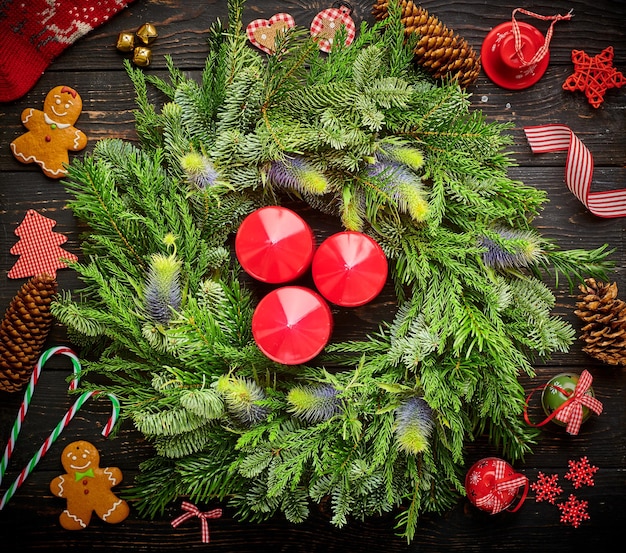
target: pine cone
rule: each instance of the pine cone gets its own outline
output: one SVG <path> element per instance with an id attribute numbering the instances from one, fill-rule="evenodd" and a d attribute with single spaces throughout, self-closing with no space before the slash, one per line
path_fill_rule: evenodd
<path id="1" fill-rule="evenodd" d="M 435 78 L 456 81 L 462 88 L 466 88 L 475 82 L 479 75 L 481 67 L 480 58 L 469 44 L 442 23 L 435 17 L 428 14 L 427 10 L 415 5 L 412 0 L 400 0 L 401 12 L 401 20 L 405 27 L 405 33 L 408 37 L 413 33 L 418 34 L 420 38 L 414 50 L 416 62 L 429 72 Z M 373 14 L 378 21 L 387 17 L 389 0 L 376 0 L 373 10 Z"/>
<path id="2" fill-rule="evenodd" d="M 582 333 L 580 337 L 586 344 L 582 349 L 589 355 L 609 365 L 626 365 L 626 303 L 617 298 L 618 291 L 616 283 L 610 284 L 605 284 L 590 278 L 578 287 L 581 291 L 578 297 L 577 308 L 574 312 L 583 322 L 587 323 L 582 329 Z"/>
<path id="3" fill-rule="evenodd" d="M 50 309 L 50 305 L 57 291 L 57 282 L 52 276 L 44 275 L 34 276 L 25 283 L 11 302 L 0 325 L 0 390 L 11 392 L 19 391 L 29 380 L 52 325 L 53 319 Z"/>

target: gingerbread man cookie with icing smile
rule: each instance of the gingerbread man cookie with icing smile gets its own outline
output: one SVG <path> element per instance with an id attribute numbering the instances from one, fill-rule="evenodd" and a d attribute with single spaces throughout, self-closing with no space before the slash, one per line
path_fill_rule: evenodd
<path id="1" fill-rule="evenodd" d="M 126 519 L 129 513 L 129 507 L 126 501 L 122 500 L 112 492 L 112 488 L 122 481 L 122 474 L 119 468 L 115 467 L 100 468 L 100 454 L 94 445 L 84 440 L 80 440 L 69 444 L 62 452 L 62 463 L 66 473 L 53 479 L 49 486 L 51 491 L 55 496 L 67 499 L 67 506 L 58 519 L 62 527 L 68 530 L 79 530 L 87 527 L 91 519 L 93 511 L 103 521 L 113 524 L 119 523 Z"/>
<path id="2" fill-rule="evenodd" d="M 34 163 L 38 164 L 47 176 L 53 178 L 62 178 L 68 173 L 65 165 L 69 164 L 69 151 L 79 151 L 85 148 L 88 139 L 86 135 L 74 126 L 82 110 L 82 100 L 79 94 L 72 88 L 65 86 L 57 86 L 47 94 L 42 111 L 31 108 L 27 108 L 22 112 L 21 119 L 28 132 L 15 139 L 11 144 L 11 149 L 16 159 L 25 164 Z"/>

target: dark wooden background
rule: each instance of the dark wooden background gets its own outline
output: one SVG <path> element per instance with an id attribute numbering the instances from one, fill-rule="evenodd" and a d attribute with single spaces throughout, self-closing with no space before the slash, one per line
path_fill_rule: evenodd
<path id="1" fill-rule="evenodd" d="M 537 379 L 523 382 L 530 389 L 562 371 L 592 371 L 594 392 L 604 405 L 604 413 L 584 424 L 578 436 L 569 436 L 553 423 L 545 427 L 533 453 L 515 467 L 534 481 L 538 472 L 557 473 L 564 489 L 589 502 L 589 519 L 576 529 L 559 522 L 559 508 L 545 502 L 537 503 L 532 492 L 520 511 L 491 516 L 478 511 L 462 499 L 450 512 L 422 517 L 416 538 L 410 545 L 393 534 L 393 516 L 352 523 L 341 531 L 329 525 L 327 515 L 314 509 L 310 521 L 298 526 L 278 518 L 258 525 L 235 521 L 227 508 L 221 520 L 210 521 L 211 542 L 207 547 L 200 542 L 200 523 L 196 518 L 174 530 L 169 522 L 181 513 L 179 503 L 171 505 L 164 517 L 153 521 L 141 520 L 134 511 L 121 525 L 111 526 L 95 518 L 86 530 L 71 533 L 60 528 L 57 518 L 65 503 L 49 493 L 49 482 L 61 472 L 60 453 L 66 444 L 77 439 L 89 439 L 100 448 L 103 466 L 119 466 L 126 477 L 121 489 L 131 485 L 139 463 L 150 456 L 150 448 L 129 425 L 124 425 L 116 438 L 106 441 L 99 434 L 110 410 L 105 400 L 88 402 L 0 515 L 0 549 L 4 551 L 54 551 L 66 546 L 75 551 L 173 551 L 183 549 L 228 552 L 447 552 L 613 551 L 623 539 L 626 502 L 626 377 L 624 369 L 600 364 L 585 355 L 578 340 L 567 354 L 555 355 L 548 364 L 537 366 Z M 626 88 L 609 90 L 600 109 L 591 108 L 582 93 L 563 91 L 561 85 L 573 70 L 571 51 L 579 48 L 594 56 L 610 45 L 615 48 L 614 66 L 626 74 L 626 3 L 622 0 L 546 0 L 521 5 L 517 2 L 484 0 L 424 1 L 422 5 L 479 50 L 488 30 L 511 18 L 512 9 L 520 6 L 547 16 L 573 10 L 573 20 L 555 25 L 549 69 L 535 86 L 515 93 L 496 87 L 483 73 L 471 89 L 473 107 L 483 111 L 489 120 L 514 122 L 512 153 L 518 165 L 509 171 L 514 178 L 547 191 L 550 201 L 535 225 L 564 248 L 594 248 L 606 243 L 615 249 L 616 270 L 610 277 L 626 300 L 625 219 L 597 219 L 569 192 L 564 183 L 565 153 L 532 155 L 524 137 L 522 126 L 550 123 L 566 123 L 590 149 L 595 159 L 594 191 L 626 187 Z M 27 106 L 41 109 L 46 92 L 61 83 L 78 89 L 85 106 L 77 126 L 89 136 L 88 152 L 100 138 L 115 137 L 134 140 L 134 91 L 122 67 L 123 55 L 115 49 L 116 35 L 150 21 L 160 34 L 153 46 L 153 61 L 147 72 L 163 75 L 165 54 L 170 54 L 179 68 L 196 74 L 202 69 L 207 51 L 207 30 L 216 17 L 226 18 L 226 0 L 136 0 L 131 6 L 66 50 L 25 97 L 0 106 L 0 309 L 7 307 L 23 282 L 5 277 L 17 258 L 8 252 L 17 240 L 13 231 L 30 207 L 57 221 L 55 230 L 68 236 L 67 249 L 80 255 L 78 226 L 66 204 L 68 197 L 60 182 L 46 178 L 34 165 L 24 166 L 12 157 L 8 144 L 23 132 L 19 115 Z M 3 493 L 73 401 L 66 392 L 71 365 L 67 357 L 57 356 L 46 365 L 1 489 Z M 299 25 L 308 27 L 314 16 L 333 2 L 296 0 L 278 2 L 259 0 L 247 4 L 243 23 L 280 12 L 291 13 Z M 564 477 L 570 460 L 586 456 L 598 468 L 594 486 L 575 490 Z M 0 444 L 3 449 L 22 398 L 22 394 L 0 393 Z M 337 331 L 345 336 L 361 333 L 363 320 L 374 324 L 383 316 L 381 302 L 354 317 L 342 316 Z M 579 329 L 581 325 L 574 313 L 575 295 L 560 283 L 556 311 Z M 467 462 L 497 453 L 483 438 L 468 447 Z M 371 2 L 355 0 L 353 18 L 371 20 Z M 78 284 L 70 269 L 57 274 L 60 290 L 70 290 Z M 68 344 L 64 329 L 56 323 L 46 347 Z M 519 16 L 545 32 L 549 24 Z"/>

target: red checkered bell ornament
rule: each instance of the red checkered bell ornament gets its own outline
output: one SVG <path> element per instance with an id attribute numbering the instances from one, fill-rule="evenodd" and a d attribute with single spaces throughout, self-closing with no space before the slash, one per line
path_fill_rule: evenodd
<path id="1" fill-rule="evenodd" d="M 478 460 L 469 470 L 466 476 L 465 487 L 467 496 L 471 503 L 480 509 L 494 515 L 504 510 L 515 512 L 521 507 L 527 495 L 529 485 L 527 477 L 514 471 L 512 466 L 502 459 L 491 457 Z M 522 493 L 514 507 L 513 504 L 518 497 L 521 488 Z"/>

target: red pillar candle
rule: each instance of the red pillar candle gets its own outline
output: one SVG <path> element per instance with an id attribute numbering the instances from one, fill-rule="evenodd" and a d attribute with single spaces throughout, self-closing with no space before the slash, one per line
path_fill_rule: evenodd
<path id="1" fill-rule="evenodd" d="M 352 231 L 344 231 L 336 234 L 328 238 L 320 245 L 313 258 L 312 267 L 312 275 L 318 291 L 328 300 L 337 305 L 348 307 L 360 306 L 372 300 L 380 293 L 386 281 L 388 272 L 388 264 L 382 248 L 371 238 L 363 233 Z"/>
<path id="2" fill-rule="evenodd" d="M 274 290 L 264 296 L 253 313 L 252 322 L 252 333 L 257 345 L 266 356 L 279 363 L 290 365 L 305 363 L 320 353 L 328 342 L 332 331 L 332 315 L 329 307 L 321 296 L 308 288 L 296 286 L 285 286 Z"/>
<path id="3" fill-rule="evenodd" d="M 313 255 L 315 244 L 313 233 L 307 223 L 293 211 L 279 206 L 267 206 L 254 211 L 244 219 L 237 232 L 235 240 L 235 249 L 237 257 L 244 270 L 255 279 L 267 283 L 286 283 L 299 277 L 309 268 Z"/>

